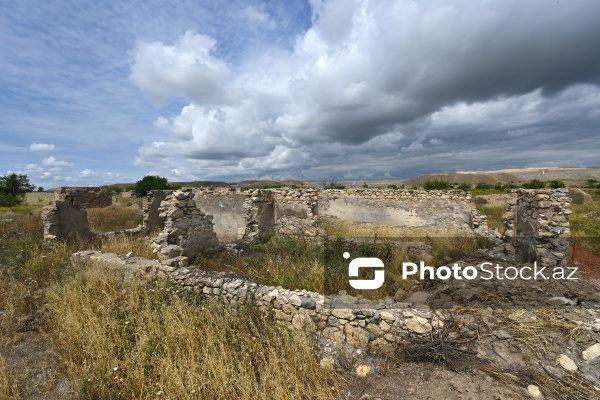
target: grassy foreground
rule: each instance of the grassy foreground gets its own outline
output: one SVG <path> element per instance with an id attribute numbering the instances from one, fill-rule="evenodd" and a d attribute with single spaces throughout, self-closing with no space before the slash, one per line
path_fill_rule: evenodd
<path id="1" fill-rule="evenodd" d="M 87 243 L 44 244 L 39 206 L 0 209 L 0 218 L 13 219 L 10 223 L 0 223 L 0 399 L 264 399 L 314 398 L 315 399 L 337 398 L 343 377 L 334 371 L 320 368 L 311 343 L 275 323 L 271 317 L 250 306 L 235 311 L 191 294 L 182 298 L 175 294 L 167 281 L 125 283 L 116 274 L 98 269 L 74 271 L 67 267 L 69 254 L 90 247 Z M 96 229 L 101 221 L 105 230 L 135 227 L 140 220 L 141 211 L 127 208 L 89 210 L 89 216 Z M 153 259 L 149 237 L 104 240 L 100 250 L 122 254 L 132 251 L 135 255 Z M 107 214 L 117 209 L 118 223 L 111 224 Z"/>

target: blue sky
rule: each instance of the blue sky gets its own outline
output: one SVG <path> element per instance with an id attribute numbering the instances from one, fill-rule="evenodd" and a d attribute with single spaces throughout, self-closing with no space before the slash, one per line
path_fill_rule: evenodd
<path id="1" fill-rule="evenodd" d="M 354 1 L 350 0 L 272 1 L 45 1 L 24 0 L 3 5 L 0 27 L 0 174 L 27 173 L 32 183 L 47 188 L 64 185 L 95 185 L 136 181 L 149 173 L 164 176 L 172 181 L 286 178 L 310 180 L 406 178 L 421 173 L 477 169 L 559 165 L 580 166 L 600 165 L 600 50 L 599 2 L 497 1 Z"/>

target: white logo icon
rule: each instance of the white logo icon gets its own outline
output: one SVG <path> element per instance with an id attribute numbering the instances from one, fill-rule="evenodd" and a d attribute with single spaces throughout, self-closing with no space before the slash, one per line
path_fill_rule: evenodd
<path id="1" fill-rule="evenodd" d="M 349 277 L 358 277 L 358 272 L 359 268 L 384 268 L 384 262 L 378 258 L 366 257 L 352 259 L 349 265 Z M 384 284 L 384 270 L 379 269 L 374 271 L 374 279 L 354 279 L 348 280 L 351 286 L 356 289 L 378 289 Z M 350 259 L 350 254 L 346 252 L 342 255 L 346 259 Z"/>

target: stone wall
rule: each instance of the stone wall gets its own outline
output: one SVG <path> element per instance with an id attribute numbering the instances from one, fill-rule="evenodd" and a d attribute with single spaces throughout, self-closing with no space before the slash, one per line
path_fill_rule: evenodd
<path id="1" fill-rule="evenodd" d="M 86 208 L 77 201 L 76 197 L 68 199 L 59 199 L 42 209 L 42 220 L 44 228 L 44 239 L 48 241 L 59 240 L 73 241 L 80 240 L 91 241 L 97 236 L 90 231 Z"/>
<path id="2" fill-rule="evenodd" d="M 328 296 L 304 290 L 291 290 L 254 283 L 236 275 L 222 272 L 206 271 L 196 268 L 180 268 L 168 274 L 182 290 L 196 291 L 218 299 L 234 308 L 245 302 L 254 301 L 261 309 L 273 313 L 274 318 L 292 329 L 304 332 L 318 340 L 332 342 L 340 348 L 386 350 L 391 345 L 401 342 L 409 336 L 429 335 L 433 330 L 442 329 L 444 317 L 441 313 L 420 307 L 416 309 L 409 303 L 395 303 L 390 299 L 378 301 L 367 300 L 360 297 L 349 296 L 344 293 Z M 125 269 L 129 276 L 157 273 L 164 274 L 157 263 L 142 258 L 119 256 L 92 251 L 84 251 L 73 254 L 70 261 L 78 266 L 95 265 L 121 270 Z"/>
<path id="3" fill-rule="evenodd" d="M 196 204 L 202 211 L 209 215 L 213 215 L 214 230 L 218 238 L 221 243 L 230 243 L 242 238 L 245 232 L 246 222 L 245 216 L 246 212 L 244 206 L 247 196 L 246 194 L 230 190 L 229 188 L 202 188 L 198 189 L 194 189 Z"/>
<path id="4" fill-rule="evenodd" d="M 365 189 L 343 190 L 330 189 L 319 191 L 318 196 L 318 218 L 332 218 L 355 225 L 368 224 L 401 229 L 411 227 L 432 227 L 437 228 L 444 227 L 475 228 L 485 225 L 486 219 L 478 214 L 474 206 L 471 202 L 471 193 L 464 191 L 430 191 L 408 190 L 387 190 Z"/>
<path id="5" fill-rule="evenodd" d="M 275 216 L 274 205 L 274 196 L 271 190 L 260 189 L 256 190 L 250 190 L 246 192 L 247 197 L 244 202 L 245 218 L 245 229 L 243 239 L 244 242 L 261 241 L 265 241 L 272 237 L 275 231 L 274 214 Z"/>
<path id="6" fill-rule="evenodd" d="M 516 193 L 516 198 L 510 202 L 503 217 L 503 222 L 505 229 L 503 238 L 505 251 L 517 261 L 537 262 L 540 266 L 551 266 L 564 265 L 570 237 L 569 223 L 570 207 L 571 202 L 566 189 L 518 189 Z"/>
<path id="7" fill-rule="evenodd" d="M 476 208 L 471 202 L 470 192 L 455 191 L 377 190 L 373 189 L 333 190 L 301 189 L 257 189 L 240 192 L 233 191 L 228 188 L 201 188 L 194 189 L 196 205 L 204 214 L 213 216 L 213 229 L 219 241 L 224 244 L 230 243 L 240 240 L 247 242 L 268 240 L 272 235 L 318 237 L 322 232 L 317 226 L 318 218 L 333 218 L 340 221 L 358 225 L 364 224 L 379 225 L 401 230 L 409 227 L 460 228 L 473 229 L 483 232 L 487 230 L 487 218 L 479 214 Z M 144 208 L 146 230 L 151 226 L 163 226 L 164 222 L 160 220 L 156 196 L 165 196 L 164 192 L 152 191 L 145 203 Z"/>
<path id="8" fill-rule="evenodd" d="M 62 200 L 73 201 L 75 198 L 81 207 L 90 208 L 102 208 L 112 205 L 112 196 L 105 188 L 101 187 L 59 187 L 54 190 L 54 200 Z"/>
<path id="9" fill-rule="evenodd" d="M 144 218 L 143 223 L 144 229 L 148 232 L 158 229 L 163 229 L 166 221 L 166 216 L 161 216 L 160 207 L 162 201 L 174 191 L 170 190 L 153 190 L 148 192 L 147 197 L 144 198 L 142 207 Z"/>
<path id="10" fill-rule="evenodd" d="M 182 189 L 169 194 L 161 203 L 159 209 L 161 218 L 166 218 L 163 231 L 153 240 L 152 246 L 156 251 L 162 266 L 165 270 L 171 270 L 188 265 L 188 260 L 195 257 L 201 253 L 210 253 L 222 249 L 213 229 L 212 216 L 206 214 L 197 208 L 191 189 Z"/>

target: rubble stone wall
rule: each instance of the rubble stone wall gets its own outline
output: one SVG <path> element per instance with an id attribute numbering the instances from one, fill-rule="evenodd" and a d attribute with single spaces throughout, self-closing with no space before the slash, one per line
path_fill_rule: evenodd
<path id="1" fill-rule="evenodd" d="M 516 198 L 510 202 L 503 217 L 503 222 L 505 229 L 503 237 L 505 251 L 517 261 L 537 262 L 540 266 L 565 266 L 565 257 L 568 249 L 570 233 L 569 226 L 569 216 L 572 212 L 570 208 L 571 201 L 567 189 L 517 189 Z"/>
<path id="2" fill-rule="evenodd" d="M 392 301 L 375 301 L 346 295 L 343 293 L 327 296 L 304 290 L 291 290 L 254 283 L 235 275 L 222 272 L 204 271 L 197 268 L 180 268 L 175 271 L 167 273 L 176 283 L 180 289 L 200 292 L 207 296 L 214 297 L 234 308 L 245 302 L 253 301 L 263 310 L 273 312 L 274 318 L 292 329 L 312 335 L 318 340 L 324 340 L 335 344 L 340 348 L 348 345 L 353 348 L 386 350 L 391 345 L 401 342 L 410 335 L 428 335 L 434 330 L 441 329 L 444 324 L 442 314 L 428 309 L 414 309 L 410 303 L 396 303 Z M 82 251 L 72 255 L 71 262 L 77 266 L 96 265 L 126 271 L 131 276 L 154 273 L 165 274 L 158 264 L 142 258 L 119 256 L 93 251 Z"/>
<path id="3" fill-rule="evenodd" d="M 166 221 L 166 216 L 160 216 L 161 212 L 159 211 L 161 203 L 165 198 L 174 192 L 171 190 L 153 190 L 148 192 L 147 198 L 144 198 L 142 208 L 144 217 L 143 224 L 144 227 L 147 232 L 157 229 L 163 229 Z"/>
<path id="4" fill-rule="evenodd" d="M 54 200 L 67 200 L 72 201 L 72 199 L 76 199 L 81 207 L 90 208 L 103 208 L 112 205 L 112 197 L 106 188 L 100 187 L 59 187 L 54 190 Z"/>
<path id="5" fill-rule="evenodd" d="M 188 265 L 188 261 L 201 253 L 210 253 L 220 250 L 221 246 L 213 229 L 212 216 L 206 214 L 196 207 L 196 203 L 191 189 L 184 189 L 173 192 L 162 201 L 159 209 L 161 217 L 166 218 L 164 230 L 153 240 L 152 246 L 157 251 L 159 259 L 164 269 L 171 270 Z"/>

